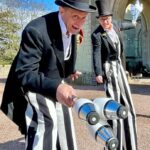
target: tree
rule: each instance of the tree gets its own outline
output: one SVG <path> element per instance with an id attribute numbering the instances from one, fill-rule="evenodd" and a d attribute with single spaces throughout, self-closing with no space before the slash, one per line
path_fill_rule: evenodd
<path id="1" fill-rule="evenodd" d="M 23 29 L 26 24 L 31 20 L 36 17 L 41 15 L 45 13 L 44 9 L 44 5 L 41 0 L 41 3 L 34 0 L 0 0 L 0 64 L 5 63 L 11 63 L 19 48 L 20 36 Z"/>
<path id="2" fill-rule="evenodd" d="M 0 15 L 0 59 L 1 63 L 3 62 L 7 63 L 11 63 L 13 59 L 16 54 L 19 47 L 19 42 L 18 44 L 19 39 L 19 35 L 17 33 L 18 29 L 19 31 L 19 26 L 18 24 L 14 22 L 15 14 L 11 11 L 12 10 L 7 8 L 7 9 L 2 10 L 1 8 Z"/>

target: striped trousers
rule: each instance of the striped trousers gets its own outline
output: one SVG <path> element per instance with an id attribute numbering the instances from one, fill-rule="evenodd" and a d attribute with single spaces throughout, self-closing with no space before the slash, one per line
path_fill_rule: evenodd
<path id="1" fill-rule="evenodd" d="M 28 92 L 26 95 L 28 101 L 28 105 L 25 113 L 26 119 L 27 130 L 26 141 L 26 150 L 75 150 L 77 149 L 75 135 L 73 123 L 73 117 L 72 119 L 71 109 L 64 106 L 59 103 L 53 101 L 41 95 L 36 93 Z"/>
<path id="2" fill-rule="evenodd" d="M 122 119 L 118 120 L 114 120 L 109 122 L 111 124 L 116 137 L 118 138 L 119 142 L 119 146 L 118 150 L 137 150 L 137 135 L 136 118 L 136 114 L 134 108 L 133 102 L 132 100 L 130 88 L 128 83 L 126 75 L 121 63 L 118 61 L 111 61 L 105 63 L 104 68 L 106 76 L 105 87 L 106 94 L 109 98 L 110 97 L 128 108 L 128 115 L 127 119 L 123 120 Z"/>

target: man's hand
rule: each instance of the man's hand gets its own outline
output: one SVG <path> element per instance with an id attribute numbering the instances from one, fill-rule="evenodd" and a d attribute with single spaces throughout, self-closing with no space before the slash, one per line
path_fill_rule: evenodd
<path id="1" fill-rule="evenodd" d="M 97 83 L 103 83 L 103 77 L 99 75 L 95 77 L 97 78 L 96 79 Z"/>
<path id="2" fill-rule="evenodd" d="M 82 73 L 78 71 L 77 71 L 73 74 L 71 74 L 71 80 L 73 81 L 77 79 L 78 79 L 78 78 Z"/>
<path id="3" fill-rule="evenodd" d="M 64 105 L 70 107 L 72 107 L 74 104 L 74 97 L 77 97 L 75 89 L 73 89 L 73 87 L 65 83 L 61 83 L 58 87 L 57 89 L 56 96 L 56 97 L 58 101 L 59 102 Z"/>

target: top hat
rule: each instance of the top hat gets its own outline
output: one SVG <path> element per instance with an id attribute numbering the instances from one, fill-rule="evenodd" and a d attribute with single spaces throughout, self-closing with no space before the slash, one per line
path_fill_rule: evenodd
<path id="1" fill-rule="evenodd" d="M 112 10 L 110 6 L 111 6 L 110 3 L 110 1 L 108 0 L 96 0 L 95 2 L 97 7 L 99 16 L 96 17 L 99 18 L 101 16 L 112 16 L 113 15 Z"/>
<path id="2" fill-rule="evenodd" d="M 60 6 L 62 6 L 71 7 L 71 8 L 86 12 L 90 12 L 91 13 L 96 11 L 96 7 L 89 4 L 89 0 L 55 0 L 55 3 Z"/>

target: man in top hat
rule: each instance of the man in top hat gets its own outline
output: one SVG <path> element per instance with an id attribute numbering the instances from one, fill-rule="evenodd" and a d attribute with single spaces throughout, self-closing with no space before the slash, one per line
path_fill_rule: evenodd
<path id="1" fill-rule="evenodd" d="M 123 105 L 128 108 L 128 118 L 124 120 L 115 120 L 108 122 L 111 124 L 115 134 L 119 141 L 119 145 L 118 150 L 137 150 L 137 143 L 136 120 L 136 116 L 132 99 L 129 85 L 126 76 L 125 70 L 123 67 L 123 65 L 125 61 L 123 46 L 123 42 L 121 38 L 120 31 L 121 29 L 125 29 L 134 28 L 135 26 L 134 24 L 125 22 L 120 28 L 112 23 L 112 18 L 113 14 L 108 0 L 96 0 L 96 5 L 98 9 L 99 16 L 97 16 L 98 21 L 99 25 L 92 34 L 91 39 L 92 39 L 93 51 L 93 64 L 97 83 L 104 83 L 104 85 L 107 97 L 110 97 Z"/>
<path id="2" fill-rule="evenodd" d="M 38 18 L 30 22 L 23 31 L 22 38 L 19 51 L 12 64 L 6 84 L 3 96 L 3 99 L 1 107 L 2 111 L 14 121 L 19 127 L 22 134 L 25 134 L 25 150 L 73 150 L 77 149 L 75 138 L 72 116 L 71 115 L 71 110 L 67 107 L 72 107 L 74 104 L 73 97 L 77 95 L 75 89 L 63 81 L 66 77 L 71 76 L 74 81 L 81 73 L 75 70 L 76 52 L 76 35 L 80 32 L 88 14 L 96 11 L 95 7 L 90 5 L 88 0 L 56 0 L 55 2 L 59 7 L 59 12 L 53 12 Z"/>

